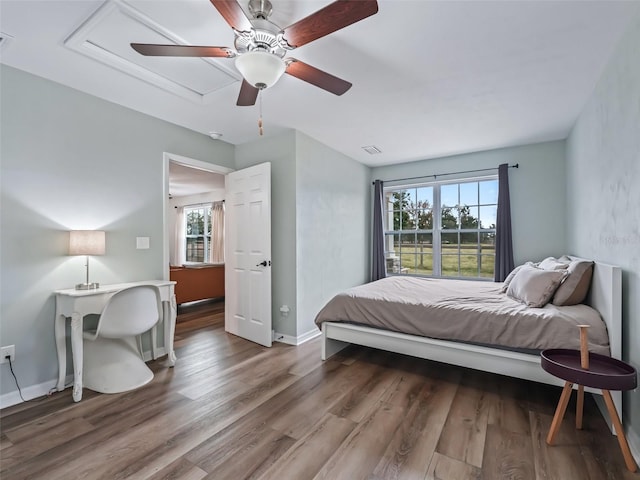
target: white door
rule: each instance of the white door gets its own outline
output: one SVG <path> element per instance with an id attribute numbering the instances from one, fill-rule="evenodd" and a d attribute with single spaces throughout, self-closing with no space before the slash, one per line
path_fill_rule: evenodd
<path id="1" fill-rule="evenodd" d="M 262 345 L 270 347 L 272 342 L 271 293 L 271 173 L 269 162 L 227 174 L 225 184 L 225 331 L 237 335 Z"/>

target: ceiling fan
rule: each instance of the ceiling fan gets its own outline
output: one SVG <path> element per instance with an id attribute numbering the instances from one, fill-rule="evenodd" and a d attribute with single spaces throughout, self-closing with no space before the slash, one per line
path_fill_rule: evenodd
<path id="1" fill-rule="evenodd" d="M 253 18 L 249 19 L 236 0 L 210 0 L 213 5 L 232 28 L 235 34 L 234 49 L 215 46 L 168 45 L 131 43 L 132 48 L 142 55 L 152 56 L 207 57 L 236 58 L 235 63 L 243 78 L 242 84 L 237 102 L 237 106 L 249 106 L 255 104 L 259 91 L 275 84 L 282 74 L 286 73 L 334 94 L 341 95 L 351 88 L 352 84 L 294 58 L 285 56 L 287 52 L 341 29 L 377 13 L 378 7 L 376 0 L 337 0 L 316 12 L 283 29 L 269 20 L 272 10 L 272 6 L 270 0 L 250 0 L 248 6 Z"/>

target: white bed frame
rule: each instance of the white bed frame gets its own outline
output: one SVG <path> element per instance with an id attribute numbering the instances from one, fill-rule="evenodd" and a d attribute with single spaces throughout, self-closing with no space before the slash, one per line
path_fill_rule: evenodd
<path id="1" fill-rule="evenodd" d="M 547 384 L 562 386 L 564 381 L 549 374 L 540 367 L 540 356 L 468 344 L 417 336 L 346 323 L 334 322 L 323 322 L 322 327 L 322 359 L 326 360 L 350 344 L 356 344 L 478 370 L 500 374 Z M 591 287 L 587 303 L 598 311 L 606 324 L 609 336 L 611 356 L 620 359 L 622 354 L 622 332 L 621 303 L 622 299 L 621 268 L 597 262 L 594 267 Z M 586 391 L 593 393 L 600 410 L 608 423 L 612 427 L 600 390 L 585 387 Z M 622 418 L 622 392 L 611 392 L 618 413 Z M 580 334 L 576 328 L 576 336 Z"/>

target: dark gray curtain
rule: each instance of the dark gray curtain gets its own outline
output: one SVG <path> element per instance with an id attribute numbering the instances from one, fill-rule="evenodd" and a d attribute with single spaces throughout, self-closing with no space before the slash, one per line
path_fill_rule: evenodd
<path id="1" fill-rule="evenodd" d="M 383 203 L 384 199 L 383 190 L 383 182 L 379 180 L 375 180 L 374 185 L 373 226 L 373 241 L 372 248 L 373 252 L 372 265 L 372 282 L 386 277 L 386 264 L 385 259 L 384 236 L 383 209 Z"/>
<path id="2" fill-rule="evenodd" d="M 495 257 L 494 280 L 497 282 L 503 282 L 514 267 L 512 240 L 510 201 L 508 175 L 508 164 L 501 164 L 498 169 L 499 185 L 496 228 L 496 252 Z"/>

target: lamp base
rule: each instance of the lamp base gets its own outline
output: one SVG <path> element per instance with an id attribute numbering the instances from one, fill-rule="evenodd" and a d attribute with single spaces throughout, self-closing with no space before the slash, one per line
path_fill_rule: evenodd
<path id="1" fill-rule="evenodd" d="M 76 284 L 75 287 L 76 290 L 85 290 L 98 289 L 99 287 L 99 283 L 95 282 L 91 282 L 93 283 L 86 283 Z"/>

